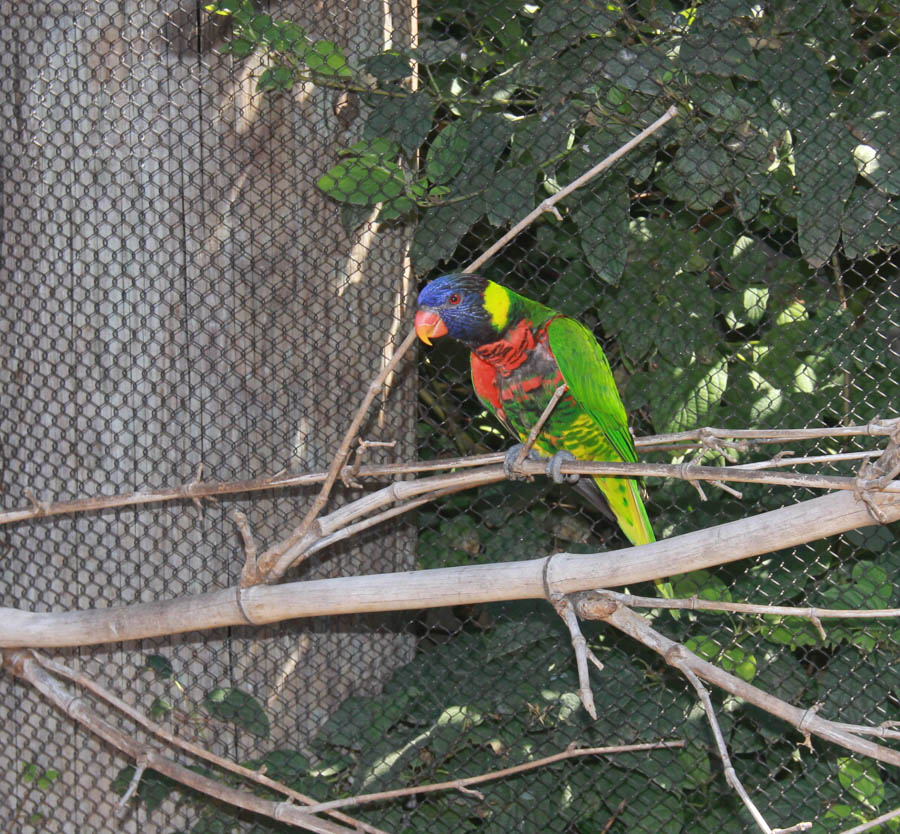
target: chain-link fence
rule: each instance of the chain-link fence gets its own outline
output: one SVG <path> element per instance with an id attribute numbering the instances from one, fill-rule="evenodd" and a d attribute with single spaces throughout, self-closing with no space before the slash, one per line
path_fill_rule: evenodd
<path id="1" fill-rule="evenodd" d="M 35 612 L 113 607 L 236 587 L 248 547 L 233 513 L 241 509 L 261 550 L 289 534 L 309 507 L 315 486 L 45 516 L 46 502 L 327 469 L 366 388 L 411 325 L 416 291 L 430 278 L 461 270 L 514 223 L 675 105 L 679 116 L 528 227 L 481 270 L 482 275 L 587 324 L 605 349 L 636 437 L 708 427 L 777 429 L 866 425 L 898 415 L 900 361 L 900 57 L 898 8 L 888 2 L 546 2 L 257 4 L 226 0 L 210 5 L 2 3 L 2 417 L 3 511 L 33 505 L 32 519 L 3 525 L 3 605 Z M 695 691 L 655 654 L 604 625 L 584 624 L 585 637 L 606 668 L 591 673 L 598 719 L 583 711 L 568 630 L 546 602 L 512 602 L 217 630 L 55 652 L 54 656 L 173 732 L 319 800 L 478 776 L 584 747 L 676 740 L 683 746 L 602 757 L 572 756 L 466 789 L 405 796 L 347 810 L 342 829 L 400 832 L 721 832 L 757 830 L 728 783 Z M 1 680 L 5 831 L 288 831 L 288 826 L 217 802 L 147 769 L 135 780 L 133 763 L 10 674 Z M 320 552 L 289 576 L 298 579 L 520 560 L 560 551 L 594 553 L 628 546 L 625 535 L 569 486 L 538 477 L 451 494 Z M 653 610 L 655 628 L 782 700 L 848 723 L 874 725 L 900 720 L 896 624 L 889 618 L 832 621 Z M 712 695 L 735 769 L 772 827 L 812 821 L 817 832 L 844 830 L 900 806 L 897 771 L 801 732 L 738 698 Z M 827 608 L 889 608 L 898 605 L 896 525 L 880 525 L 671 579 L 675 596 Z M 404 365 L 362 430 L 366 465 L 504 451 L 511 438 L 473 393 L 466 347 L 444 338 Z M 646 480 L 645 506 L 657 538 L 668 538 L 809 498 L 814 491 L 740 484 L 740 494 L 661 477 Z M 853 476 L 864 459 L 846 454 L 884 447 L 866 435 L 641 451 L 643 461 L 745 463 L 791 453 L 828 458 L 816 471 Z M 278 794 L 200 762 L 201 773 L 271 798 Z M 151 745 L 151 736 L 91 699 L 96 713 Z M 363 494 L 350 480 L 336 487 L 331 507 Z"/>

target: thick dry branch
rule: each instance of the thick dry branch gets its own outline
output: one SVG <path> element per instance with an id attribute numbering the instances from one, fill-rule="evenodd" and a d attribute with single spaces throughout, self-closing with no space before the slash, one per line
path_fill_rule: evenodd
<path id="1" fill-rule="evenodd" d="M 241 589 L 234 587 L 199 595 L 112 608 L 102 608 L 68 612 L 36 613 L 10 608 L 0 609 L 0 647 L 55 647 L 99 644 L 250 623 L 260 624 L 300 617 L 419 609 L 433 607 L 545 597 L 545 578 L 551 590 L 565 594 L 601 587 L 615 587 L 735 561 L 877 523 L 863 499 L 845 490 L 729 523 L 641 546 L 594 554 L 559 553 L 532 560 L 363 576 L 351 576 Z M 889 521 L 900 520 L 900 494 L 881 492 L 871 496 Z M 900 491 L 900 482 L 894 480 L 893 487 Z"/>
<path id="2" fill-rule="evenodd" d="M 770 694 L 702 659 L 678 643 L 666 637 L 651 627 L 647 620 L 603 593 L 584 594 L 575 604 L 577 612 L 582 618 L 604 620 L 662 656 L 666 662 L 680 669 L 689 668 L 695 675 L 791 724 L 801 732 L 813 734 L 858 753 L 900 767 L 900 751 L 870 741 L 846 729 L 846 725 L 821 718 L 815 710 L 796 707 Z"/>
<path id="3" fill-rule="evenodd" d="M 276 802 L 236 789 L 182 766 L 105 721 L 81 698 L 72 694 L 40 665 L 28 652 L 2 652 L 3 668 L 29 683 L 62 712 L 145 768 L 150 768 L 184 785 L 240 808 L 321 834 L 353 834 L 354 830 L 330 821 L 317 818 L 304 809 L 288 802 Z"/>

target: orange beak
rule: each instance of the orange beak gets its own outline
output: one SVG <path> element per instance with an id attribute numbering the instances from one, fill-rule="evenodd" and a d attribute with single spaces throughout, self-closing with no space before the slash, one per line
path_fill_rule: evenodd
<path id="1" fill-rule="evenodd" d="M 446 335 L 448 330 L 440 315 L 431 311 L 420 310 L 415 316 L 414 325 L 416 333 L 419 339 L 427 345 L 431 345 L 431 340 Z"/>

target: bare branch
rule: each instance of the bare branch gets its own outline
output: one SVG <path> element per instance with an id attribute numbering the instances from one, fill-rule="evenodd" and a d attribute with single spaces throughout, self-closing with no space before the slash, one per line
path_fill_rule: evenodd
<path id="1" fill-rule="evenodd" d="M 581 631 L 577 616 L 570 600 L 562 595 L 555 595 L 550 601 L 559 616 L 563 619 L 570 632 L 572 646 L 575 653 L 579 682 L 578 695 L 586 711 L 593 720 L 597 720 L 597 714 L 589 679 L 588 662 L 588 653 L 592 654 Z M 595 659 L 595 665 L 600 661 Z"/>
<path id="2" fill-rule="evenodd" d="M 799 607 L 768 605 L 700 599 L 696 597 L 676 599 L 662 599 L 654 597 L 646 597 L 609 591 L 605 590 L 601 592 L 607 594 L 618 602 L 629 607 L 686 609 L 693 611 L 700 610 L 714 612 L 732 612 L 752 614 L 782 616 L 795 616 L 812 620 L 821 619 L 864 619 L 894 617 L 900 616 L 900 609 L 826 609 L 814 607 Z"/>
<path id="3" fill-rule="evenodd" d="M 772 830 L 750 797 L 737 775 L 729 756 L 726 744 L 707 689 L 679 654 L 680 644 L 677 648 L 667 653 L 666 661 L 679 669 L 695 689 L 702 704 L 712 731 L 717 750 L 722 761 L 726 782 L 738 795 L 764 834 L 772 834 Z"/>
<path id="4" fill-rule="evenodd" d="M 0 525 L 14 523 L 39 517 L 100 511 L 106 509 L 212 497 L 265 490 L 296 488 L 323 483 L 328 476 L 325 472 L 287 475 L 283 473 L 247 480 L 224 482 L 193 482 L 181 486 L 146 492 L 142 491 L 110 495 L 102 495 L 57 502 L 38 501 L 29 491 L 31 507 L 0 512 Z M 700 437 L 706 434 L 716 437 L 739 435 L 766 435 L 751 443 L 780 443 L 827 437 L 866 436 L 883 436 L 891 434 L 900 422 L 899 418 L 859 426 L 837 427 L 830 429 L 731 430 L 708 428 L 671 435 L 648 436 L 635 438 L 637 448 L 652 450 L 673 448 L 682 452 L 705 444 L 701 441 L 693 445 L 674 445 L 669 442 L 672 437 Z M 396 463 L 342 470 L 341 476 L 366 479 L 485 466 L 503 462 L 503 452 L 482 455 L 429 461 Z M 737 472 L 811 463 L 827 463 L 881 456 L 882 450 L 851 453 L 842 453 L 787 460 L 782 455 L 770 461 L 741 464 Z M 848 480 L 846 485 L 810 482 L 802 484 L 812 488 L 853 489 Z M 625 473 L 633 478 L 646 474 L 639 468 L 646 464 L 621 464 L 634 469 Z M 680 477 L 674 470 L 659 477 Z M 761 483 L 783 483 L 761 479 Z"/>
<path id="5" fill-rule="evenodd" d="M 356 438 L 370 406 L 382 388 L 386 379 L 391 375 L 416 339 L 415 331 L 410 331 L 370 385 L 335 455 L 319 494 L 315 500 L 301 523 L 290 536 L 262 554 L 258 561 L 260 575 L 268 581 L 274 581 L 281 577 L 302 553 L 298 553 L 296 547 L 312 529 L 320 513 L 325 506 L 332 489 L 340 474 L 342 468 L 348 459 L 353 442 Z"/>
<path id="6" fill-rule="evenodd" d="M 30 651 L 30 656 L 46 670 L 67 679 L 95 695 L 168 744 L 181 749 L 190 754 L 273 790 L 306 805 L 317 804 L 316 800 L 270 778 L 260 771 L 252 770 L 213 753 L 169 731 L 90 678 L 36 651 Z M 387 834 L 382 830 L 347 815 L 335 812 L 330 814 L 336 819 L 370 834 Z M 124 798 L 119 802 L 124 805 Z"/>
<path id="7" fill-rule="evenodd" d="M 873 829 L 890 820 L 900 816 L 900 807 L 866 822 L 843 831 L 839 834 L 862 834 Z"/>
<path id="8" fill-rule="evenodd" d="M 762 690 L 702 659 L 684 647 L 653 629 L 645 619 L 603 593 L 581 595 L 575 604 L 578 615 L 586 619 L 602 619 L 662 656 L 666 662 L 683 670 L 676 661 L 680 662 L 697 676 L 756 706 L 796 727 L 800 732 L 813 734 L 858 753 L 889 764 L 900 765 L 900 751 L 861 738 L 857 733 L 844 729 L 841 724 L 824 719 L 813 710 L 796 707 Z"/>
<path id="9" fill-rule="evenodd" d="M 312 813 L 288 802 L 276 802 L 236 789 L 184 767 L 138 741 L 135 737 L 120 730 L 103 719 L 80 698 L 71 694 L 38 663 L 28 652 L 1 652 L 3 668 L 30 684 L 61 711 L 135 761 L 195 790 L 246 810 L 320 834 L 353 834 L 354 829 L 315 817 Z"/>
<path id="10" fill-rule="evenodd" d="M 736 521 L 645 545 L 599 554 L 560 553 L 531 560 L 372 575 L 340 577 L 242 589 L 240 604 L 234 587 L 192 596 L 130 605 L 126 607 L 42 613 L 0 607 L 0 647 L 93 645 L 253 622 L 259 624 L 300 617 L 401 610 L 512 600 L 545 598 L 545 574 L 551 590 L 566 594 L 602 587 L 615 587 L 730 562 L 875 524 L 864 503 L 847 491 L 834 493 Z M 900 495 L 884 492 L 873 497 L 890 520 L 900 519 Z M 415 487 L 418 482 L 401 482 L 393 487 Z M 445 477 L 466 477 L 464 472 Z"/>
<path id="11" fill-rule="evenodd" d="M 536 440 L 550 415 L 553 411 L 560 400 L 568 390 L 568 386 L 565 383 L 558 386 L 539 418 L 534 425 L 520 451 L 515 464 L 516 468 L 526 459 Z"/>

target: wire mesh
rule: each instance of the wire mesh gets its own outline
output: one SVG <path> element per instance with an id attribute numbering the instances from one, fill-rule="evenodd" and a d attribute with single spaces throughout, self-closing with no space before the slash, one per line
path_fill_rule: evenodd
<path id="1" fill-rule="evenodd" d="M 680 117 L 520 234 L 481 271 L 487 277 L 587 324 L 605 349 L 637 436 L 714 425 L 730 428 L 837 427 L 897 415 L 900 350 L 896 11 L 889 3 L 813 2 L 458 3 L 428 2 L 190 6 L 2 4 L 3 126 L 2 401 L 4 510 L 37 501 L 326 468 L 367 385 L 409 324 L 415 291 L 431 278 L 460 270 L 512 224 L 675 104 Z M 756 830 L 751 818 L 727 784 L 695 692 L 658 657 L 602 625 L 584 624 L 585 637 L 606 668 L 592 674 L 599 719 L 584 713 L 566 629 L 546 603 L 523 602 L 429 610 L 391 617 L 340 617 L 59 652 L 57 656 L 178 733 L 318 799 L 473 777 L 581 747 L 681 739 L 683 748 L 563 760 L 461 791 L 437 792 L 347 811 L 390 832 L 723 832 Z M 238 583 L 244 550 L 232 513 L 242 509 L 259 543 L 279 540 L 300 520 L 314 491 L 297 490 L 40 519 L 4 527 L 3 605 L 37 611 L 116 606 L 231 587 Z M 147 771 L 123 808 L 134 767 L 19 681 L 4 677 L 0 710 L 10 831 L 284 831 L 277 822 L 229 809 Z M 472 564 L 627 547 L 625 535 L 563 484 L 513 481 L 449 496 L 321 554 L 298 573 L 302 578 Z M 656 628 L 780 698 L 852 724 L 899 720 L 897 632 L 889 619 L 826 623 L 825 636 L 800 619 L 654 613 Z M 736 770 L 772 826 L 811 820 L 817 831 L 839 831 L 900 805 L 896 774 L 820 740 L 812 741 L 738 699 L 712 695 Z M 673 580 L 676 595 L 837 608 L 897 606 L 897 526 L 871 527 Z M 468 349 L 442 339 L 402 373 L 363 436 L 397 444 L 369 449 L 366 462 L 448 457 L 506 449 L 512 440 L 471 391 Z M 645 505 L 659 539 L 802 500 L 813 492 L 749 484 L 740 498 L 676 480 L 647 479 Z M 799 455 L 871 449 L 870 440 L 830 438 L 791 446 Z M 775 445 L 726 452 L 741 463 L 780 452 Z M 830 474 L 854 474 L 856 461 L 829 464 Z M 725 452 L 712 448 L 702 461 L 725 463 Z M 647 460 L 671 462 L 673 452 L 648 452 Z M 339 486 L 337 503 L 361 493 Z"/>

